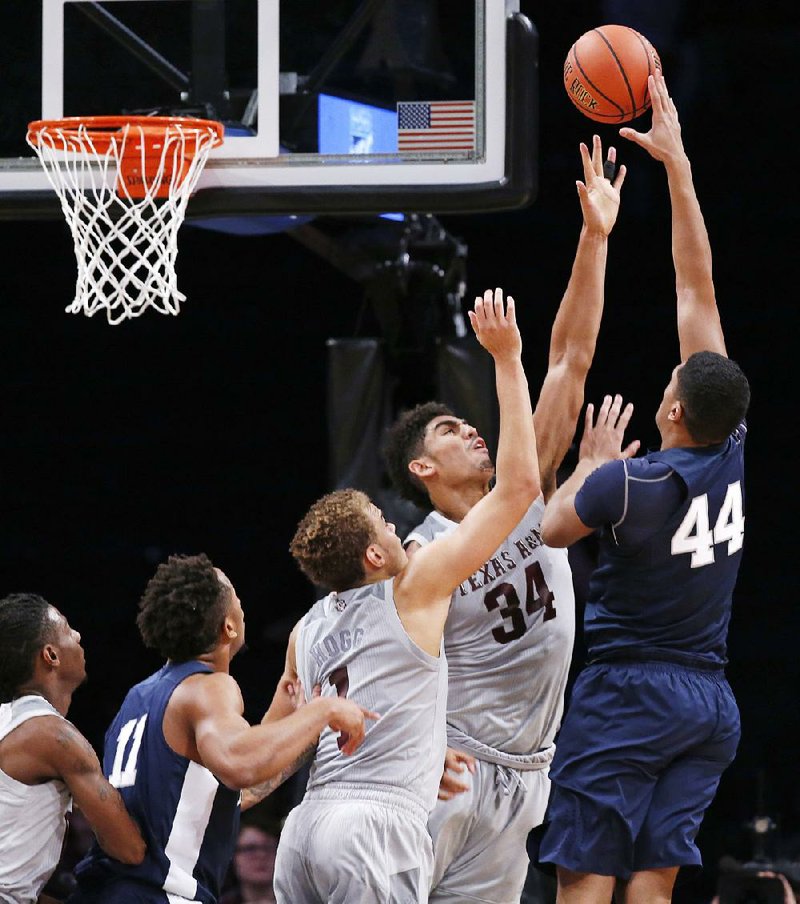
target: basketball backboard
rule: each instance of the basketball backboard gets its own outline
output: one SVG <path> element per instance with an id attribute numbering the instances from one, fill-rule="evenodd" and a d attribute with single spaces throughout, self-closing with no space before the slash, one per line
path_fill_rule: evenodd
<path id="1" fill-rule="evenodd" d="M 24 141 L 29 120 L 116 114 L 197 115 L 222 121 L 226 127 L 225 143 L 211 154 L 188 208 L 187 219 L 229 215 L 479 211 L 524 207 L 536 194 L 537 33 L 512 0 L 313 0 L 33 0 L 0 6 L 0 43 L 7 68 L 0 134 L 0 218 L 59 216 L 59 205 L 35 156 Z"/>

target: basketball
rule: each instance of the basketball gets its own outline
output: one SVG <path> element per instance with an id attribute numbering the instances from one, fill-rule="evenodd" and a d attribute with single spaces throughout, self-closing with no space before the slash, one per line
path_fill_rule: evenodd
<path id="1" fill-rule="evenodd" d="M 581 113 L 595 121 L 611 123 L 623 123 L 634 119 L 649 109 L 651 103 L 647 83 L 648 76 L 661 68 L 660 58 L 652 45 L 643 35 L 631 28 L 620 25 L 603 25 L 586 32 L 570 48 L 564 64 L 564 85 L 570 100 Z"/>

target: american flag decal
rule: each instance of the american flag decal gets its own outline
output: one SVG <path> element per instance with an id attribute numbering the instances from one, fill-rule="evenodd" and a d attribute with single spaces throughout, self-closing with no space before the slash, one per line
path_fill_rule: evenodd
<path id="1" fill-rule="evenodd" d="M 414 101 L 416 102 L 398 102 L 398 152 L 451 150 L 474 151 L 476 142 L 475 123 L 475 101 Z"/>

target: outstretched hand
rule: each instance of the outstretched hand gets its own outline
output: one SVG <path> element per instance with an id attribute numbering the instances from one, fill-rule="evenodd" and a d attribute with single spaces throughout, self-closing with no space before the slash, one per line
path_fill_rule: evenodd
<path id="1" fill-rule="evenodd" d="M 659 71 L 648 77 L 648 87 L 652 108 L 652 123 L 650 131 L 644 134 L 627 127 L 621 128 L 619 134 L 643 148 L 655 159 L 665 163 L 672 159 L 685 156 L 681 135 L 681 128 L 676 107 L 669 94 L 663 74 Z"/>
<path id="2" fill-rule="evenodd" d="M 621 165 L 613 181 L 605 176 L 601 138 L 594 135 L 591 157 L 587 145 L 580 143 L 580 152 L 583 164 L 584 182 L 576 181 L 584 222 L 588 230 L 607 236 L 611 231 L 616 221 L 620 203 L 620 193 L 627 171 L 625 166 Z M 612 174 L 616 161 L 616 149 L 609 146 L 606 165 Z"/>
<path id="3" fill-rule="evenodd" d="M 639 440 L 634 440 L 626 448 L 622 448 L 624 433 L 633 412 L 633 406 L 630 402 L 622 409 L 622 397 L 618 394 L 613 397 L 606 395 L 598 412 L 596 422 L 593 421 L 594 407 L 591 403 L 587 405 L 584 432 L 581 442 L 579 456 L 580 460 L 589 459 L 593 460 L 597 466 L 609 461 L 634 457 L 640 446 Z"/>
<path id="4" fill-rule="evenodd" d="M 468 311 L 470 321 L 479 343 L 497 360 L 503 358 L 520 358 L 522 343 L 515 315 L 515 304 L 512 296 L 507 298 L 504 306 L 502 289 L 498 288 L 494 290 L 486 290 L 483 296 L 475 298 L 474 311 Z"/>

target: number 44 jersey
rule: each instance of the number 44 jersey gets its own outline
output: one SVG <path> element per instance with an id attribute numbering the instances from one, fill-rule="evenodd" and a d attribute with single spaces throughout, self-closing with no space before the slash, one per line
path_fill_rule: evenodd
<path id="1" fill-rule="evenodd" d="M 575 632 L 574 590 L 566 549 L 551 549 L 542 544 L 540 529 L 545 502 L 540 495 L 512 533 L 483 567 L 459 586 L 454 593 L 444 635 L 449 674 L 447 717 L 449 743 L 489 761 L 505 763 L 504 754 L 549 763 L 562 714 L 564 693 L 570 665 Z M 435 510 L 404 541 L 425 545 L 457 526 Z"/>
<path id="2" fill-rule="evenodd" d="M 585 615 L 585 639 L 591 660 L 664 660 L 689 666 L 720 667 L 726 663 L 726 638 L 744 538 L 744 451 L 746 427 L 742 422 L 726 441 L 716 445 L 662 450 L 633 460 L 608 462 L 590 475 L 576 496 L 576 512 L 586 526 L 601 528 L 599 562 L 591 581 Z"/>

